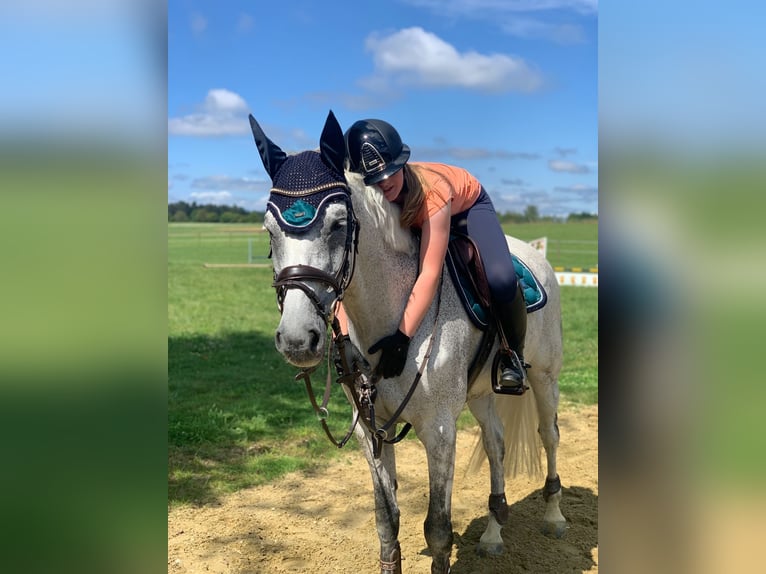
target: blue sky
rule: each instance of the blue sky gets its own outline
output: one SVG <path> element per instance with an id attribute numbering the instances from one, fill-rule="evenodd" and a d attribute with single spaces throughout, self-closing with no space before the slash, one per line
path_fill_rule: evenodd
<path id="1" fill-rule="evenodd" d="M 480 179 L 500 211 L 521 211 L 536 204 L 541 214 L 560 216 L 582 211 L 598 213 L 598 29 L 597 0 L 394 0 L 383 2 L 285 0 L 281 2 L 232 1 L 217 3 L 186 0 L 168 1 L 168 200 L 237 205 L 250 209 L 264 209 L 270 183 L 262 167 L 246 119 L 251 112 L 274 141 L 289 153 L 315 147 L 329 109 L 334 112 L 344 130 L 360 118 L 381 118 L 393 124 L 411 148 L 413 161 L 436 161 L 463 166 Z"/>

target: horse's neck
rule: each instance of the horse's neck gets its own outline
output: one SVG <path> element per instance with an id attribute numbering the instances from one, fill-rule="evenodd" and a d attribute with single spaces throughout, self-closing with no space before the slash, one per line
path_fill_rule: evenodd
<path id="1" fill-rule="evenodd" d="M 344 296 L 344 305 L 353 330 L 361 343 L 367 344 L 393 332 L 397 328 L 417 274 L 417 263 L 413 241 L 408 232 L 399 236 L 399 249 L 406 243 L 408 253 L 397 251 L 392 245 L 398 229 L 393 234 L 390 225 L 398 225 L 398 220 L 389 214 L 381 214 L 373 204 L 363 194 L 367 192 L 363 188 L 355 190 L 354 207 L 359 226 L 359 242 L 354 276 Z"/>

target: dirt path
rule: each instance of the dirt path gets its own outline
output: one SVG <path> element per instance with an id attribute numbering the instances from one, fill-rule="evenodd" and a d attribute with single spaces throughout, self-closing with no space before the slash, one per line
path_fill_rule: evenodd
<path id="1" fill-rule="evenodd" d="M 224 499 L 219 505 L 171 510 L 168 520 L 168 572 L 172 574 L 216 574 L 325 573 L 358 574 L 379 572 L 377 536 L 374 523 L 372 489 L 367 466 L 361 452 L 350 452 L 317 476 L 295 472 L 272 484 L 241 491 Z M 479 475 L 465 476 L 465 469 L 479 431 L 463 431 L 459 434 L 453 501 L 453 528 L 456 535 L 452 556 L 452 574 L 480 574 L 598 572 L 597 528 L 598 524 L 598 407 L 563 408 L 558 416 L 561 435 L 558 466 L 564 491 L 561 508 L 570 525 L 563 539 L 552 539 L 540 534 L 539 527 L 543 512 L 542 482 L 519 478 L 508 482 L 505 489 L 512 516 L 502 532 L 507 547 L 504 556 L 479 558 L 473 550 L 485 527 L 489 480 L 486 462 Z M 430 573 L 430 559 L 426 554 L 422 526 L 427 508 L 427 473 L 424 450 L 418 441 L 406 441 L 397 447 L 399 498 L 401 513 L 400 540 L 405 574 Z"/>

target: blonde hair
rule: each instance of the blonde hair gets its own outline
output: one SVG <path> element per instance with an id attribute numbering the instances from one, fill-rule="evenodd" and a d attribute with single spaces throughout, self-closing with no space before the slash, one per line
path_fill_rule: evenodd
<path id="1" fill-rule="evenodd" d="M 407 228 L 412 227 L 416 220 L 422 208 L 425 198 L 422 181 L 417 168 L 408 164 L 403 165 L 404 187 L 408 189 L 400 218 L 400 226 Z"/>
<path id="2" fill-rule="evenodd" d="M 362 175 L 351 171 L 346 171 L 346 178 L 352 192 L 352 197 L 361 200 L 354 202 L 355 209 L 363 209 L 367 214 L 376 228 L 382 230 L 385 243 L 395 251 L 411 254 L 416 253 L 416 247 L 409 229 L 397 224 L 397 221 L 401 219 L 399 206 L 386 200 L 383 194 L 377 189 L 372 186 L 365 186 Z"/>
<path id="3" fill-rule="evenodd" d="M 447 179 L 438 173 L 430 169 L 424 165 L 413 165 L 407 164 L 403 167 L 404 181 L 404 185 L 407 191 L 400 219 L 401 226 L 409 228 L 413 226 L 417 221 L 423 207 L 425 201 L 426 193 L 424 189 L 424 181 L 423 172 L 428 171 L 434 176 L 450 187 L 452 196 L 454 196 L 455 190 L 453 184 Z"/>

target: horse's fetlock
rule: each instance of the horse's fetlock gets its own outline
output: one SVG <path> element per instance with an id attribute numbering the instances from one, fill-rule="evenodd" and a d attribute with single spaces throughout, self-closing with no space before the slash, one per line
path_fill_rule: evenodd
<path id="1" fill-rule="evenodd" d="M 505 525 L 509 517 L 509 510 L 504 492 L 499 494 L 490 494 L 488 505 L 490 511 L 500 525 Z"/>
<path id="2" fill-rule="evenodd" d="M 391 573 L 396 574 L 402 574 L 401 559 L 401 551 L 399 542 L 397 540 L 385 561 L 382 556 L 380 562 L 381 570 L 381 574 L 387 574 Z"/>
<path id="3" fill-rule="evenodd" d="M 438 519 L 427 518 L 424 525 L 424 532 L 428 546 L 434 556 L 448 554 L 451 550 L 454 538 L 451 521 L 448 517 L 443 516 Z"/>
<path id="4" fill-rule="evenodd" d="M 543 496 L 546 503 L 550 497 L 555 494 L 562 490 L 560 479 L 558 475 L 552 479 L 547 478 L 543 489 Z"/>

